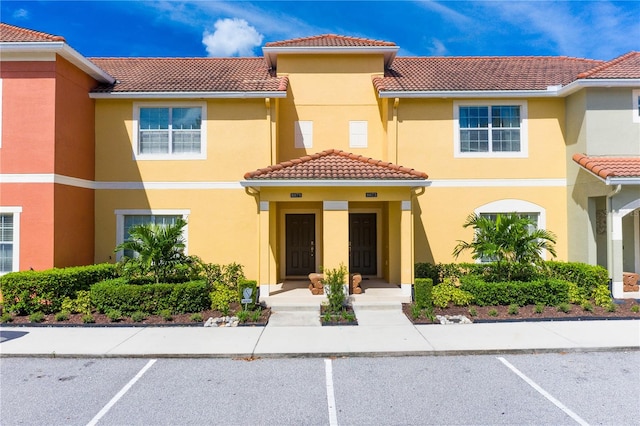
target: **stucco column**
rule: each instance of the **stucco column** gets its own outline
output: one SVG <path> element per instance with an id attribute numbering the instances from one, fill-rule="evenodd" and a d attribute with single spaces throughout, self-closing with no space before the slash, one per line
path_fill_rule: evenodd
<path id="1" fill-rule="evenodd" d="M 323 201 L 323 267 L 330 269 L 338 268 L 342 262 L 348 269 L 349 263 L 349 222 L 348 201 Z"/>
<path id="2" fill-rule="evenodd" d="M 401 287 L 403 295 L 410 296 L 414 273 L 413 230 L 412 204 L 409 199 L 408 201 L 401 201 L 400 226 L 400 269 Z"/>
<path id="3" fill-rule="evenodd" d="M 274 204 L 267 201 L 259 201 L 259 278 L 258 283 L 260 287 L 260 296 L 263 297 L 269 296 L 270 288 L 270 283 L 275 283 L 276 279 L 275 272 L 276 272 L 274 252 L 271 248 L 272 234 L 275 234 L 275 214 L 270 210 L 275 208 Z"/>
<path id="4" fill-rule="evenodd" d="M 610 234 L 610 241 L 608 253 L 608 268 L 612 281 L 612 292 L 614 298 L 622 298 L 623 294 L 623 273 L 622 269 L 623 265 L 623 247 L 622 216 L 619 212 L 615 210 L 609 213 L 610 219 L 609 224 Z"/>

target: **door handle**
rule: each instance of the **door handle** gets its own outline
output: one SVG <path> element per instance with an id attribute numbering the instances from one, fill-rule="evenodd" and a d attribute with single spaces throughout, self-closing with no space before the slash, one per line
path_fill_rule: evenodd
<path id="1" fill-rule="evenodd" d="M 310 247 L 311 257 L 314 257 L 314 242 L 312 239 L 310 243 L 311 245 Z"/>

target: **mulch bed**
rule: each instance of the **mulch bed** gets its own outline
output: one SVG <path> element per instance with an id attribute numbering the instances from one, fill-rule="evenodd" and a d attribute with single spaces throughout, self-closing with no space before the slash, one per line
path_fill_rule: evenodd
<path id="1" fill-rule="evenodd" d="M 463 315 L 475 323 L 483 322 L 548 321 L 575 320 L 620 319 L 640 319 L 640 312 L 632 312 L 632 306 L 640 304 L 631 298 L 616 303 L 616 312 L 610 312 L 605 308 L 593 305 L 593 312 L 586 311 L 579 305 L 569 304 L 570 308 L 568 313 L 561 312 L 555 307 L 545 307 L 542 313 L 535 313 L 535 305 L 520 306 L 516 315 L 509 313 L 509 306 L 469 306 L 465 307 L 451 306 L 447 308 L 434 308 L 434 315 Z M 412 304 L 406 303 L 403 306 L 403 311 L 409 320 L 416 324 L 439 324 L 439 322 L 433 322 L 427 318 L 414 319 L 411 312 Z M 498 313 L 494 316 L 488 314 L 492 309 Z M 472 308 L 478 313 L 474 316 L 470 315 Z"/>
<path id="2" fill-rule="evenodd" d="M 109 319 L 105 314 L 95 313 L 92 314 L 95 322 L 87 324 L 82 321 L 83 314 L 70 314 L 68 320 L 62 321 L 56 321 L 54 314 L 46 315 L 44 321 L 37 323 L 31 323 L 28 316 L 13 316 L 12 322 L 2 324 L 2 326 L 111 326 L 198 326 L 202 327 L 205 321 L 210 317 L 215 318 L 226 316 L 222 312 L 214 310 L 207 310 L 200 312 L 203 321 L 194 321 L 190 318 L 194 313 L 182 314 L 172 314 L 172 321 L 166 321 L 161 315 L 150 315 L 144 320 L 140 322 L 135 322 L 129 317 L 123 317 L 120 321 L 114 322 Z M 253 322 L 249 321 L 239 324 L 239 326 L 265 326 L 269 319 L 271 313 L 271 309 L 262 307 L 261 314 L 259 321 Z M 239 304 L 232 304 L 229 316 L 234 316 L 233 312 L 237 312 Z"/>

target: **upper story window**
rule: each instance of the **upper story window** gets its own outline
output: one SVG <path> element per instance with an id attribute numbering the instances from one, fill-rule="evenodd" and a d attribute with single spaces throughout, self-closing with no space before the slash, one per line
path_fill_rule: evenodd
<path id="1" fill-rule="evenodd" d="M 294 143 L 295 148 L 313 148 L 313 121 L 296 121 L 294 124 L 295 139 Z"/>
<path id="2" fill-rule="evenodd" d="M 367 121 L 349 121 L 349 144 L 350 148 L 367 148 L 368 144 L 368 125 Z"/>
<path id="3" fill-rule="evenodd" d="M 632 94 L 633 96 L 633 121 L 639 123 L 640 123 L 640 90 L 633 90 Z"/>
<path id="4" fill-rule="evenodd" d="M 136 159 L 206 159 L 206 133 L 205 129 L 206 105 L 202 103 L 194 104 L 180 104 L 170 105 L 147 103 L 140 103 L 135 105 L 135 113 L 134 146 Z"/>
<path id="5" fill-rule="evenodd" d="M 503 103 L 474 101 L 472 102 L 454 102 L 454 132 L 455 148 L 454 156 L 459 157 L 526 157 L 528 153 L 527 132 L 527 110 L 525 102 L 505 102 Z"/>

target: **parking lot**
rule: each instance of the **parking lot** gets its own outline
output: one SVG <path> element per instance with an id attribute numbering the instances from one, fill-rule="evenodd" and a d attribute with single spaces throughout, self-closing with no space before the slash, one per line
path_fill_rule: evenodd
<path id="1" fill-rule="evenodd" d="M 342 425 L 443 424 L 636 424 L 640 415 L 640 352 L 595 352 L 581 353 L 526 355 L 351 358 L 327 359 L 315 358 L 263 359 L 85 359 L 3 358 L 0 362 L 0 417 L 2 425 L 151 425 L 258 425 L 338 424 Z"/>

